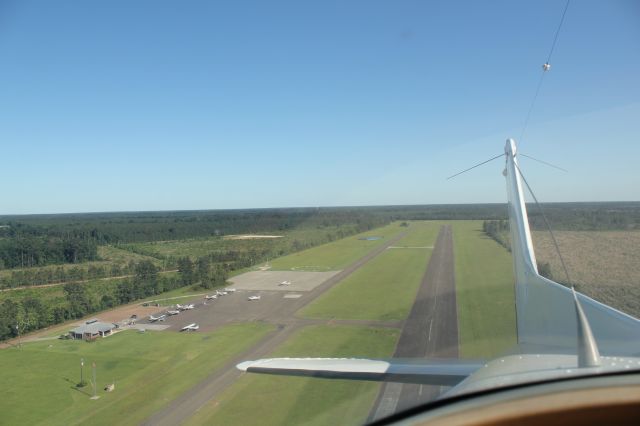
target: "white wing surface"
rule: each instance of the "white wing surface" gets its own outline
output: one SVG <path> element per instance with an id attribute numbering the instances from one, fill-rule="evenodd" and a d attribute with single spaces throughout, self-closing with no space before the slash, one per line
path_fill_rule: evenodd
<path id="1" fill-rule="evenodd" d="M 531 237 L 518 163 L 516 145 L 514 139 L 509 139 L 505 147 L 507 188 L 509 205 L 509 214 L 513 261 L 516 284 L 516 304 L 518 340 L 520 344 L 532 345 L 538 349 L 542 347 L 575 353 L 577 342 L 577 325 L 573 297 L 571 289 L 543 277 L 538 274 Z M 640 354 L 640 321 L 613 308 L 596 301 L 580 293 L 576 293 L 584 310 L 600 350 L 603 354 L 633 356 Z"/>
<path id="2" fill-rule="evenodd" d="M 387 381 L 448 386 L 454 386 L 480 367 L 483 363 L 467 360 L 463 361 L 453 360 L 405 360 L 401 359 L 385 360 L 345 358 L 275 358 L 255 361 L 248 361 L 238 364 L 237 368 L 243 371 L 270 374 L 280 374 L 296 376 L 305 376 L 360 380 Z"/>

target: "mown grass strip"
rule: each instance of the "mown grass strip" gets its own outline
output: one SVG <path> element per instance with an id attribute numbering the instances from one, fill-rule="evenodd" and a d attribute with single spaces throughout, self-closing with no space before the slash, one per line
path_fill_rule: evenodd
<path id="1" fill-rule="evenodd" d="M 412 306 L 422 278 L 426 270 L 432 251 L 428 249 L 388 249 L 346 278 L 329 291 L 301 311 L 300 315 L 312 318 L 324 318 L 378 320 L 402 320 L 406 318 Z M 403 239 L 411 237 L 410 244 L 434 245 L 439 226 L 430 224 L 422 224 L 419 226 L 409 227 L 409 235 Z"/>
<path id="2" fill-rule="evenodd" d="M 317 271 L 340 270 L 362 257 L 367 253 L 382 244 L 387 240 L 405 229 L 396 222 L 387 226 L 383 227 L 306 250 L 275 259 L 270 263 L 273 270 L 292 270 Z M 366 237 L 383 237 L 375 240 L 365 240 Z"/>
<path id="3" fill-rule="evenodd" d="M 247 373 L 221 395 L 200 409 L 186 424 L 191 425 L 208 424 L 215 425 L 308 425 L 363 424 L 378 393 L 380 384 L 371 382 L 263 375 Z M 329 357 L 387 357 L 392 355 L 400 330 L 343 326 L 323 326 L 308 326 L 292 337 L 270 356 L 304 357 L 308 356 Z"/>
<path id="4" fill-rule="evenodd" d="M 516 329 L 514 283 L 511 254 L 482 232 L 482 223 L 478 221 L 461 221 L 453 223 L 454 247 L 460 347 L 460 357 L 493 358 L 516 344 Z"/>

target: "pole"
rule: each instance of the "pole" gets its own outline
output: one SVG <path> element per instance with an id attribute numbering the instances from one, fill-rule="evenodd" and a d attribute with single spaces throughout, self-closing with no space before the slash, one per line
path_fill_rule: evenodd
<path id="1" fill-rule="evenodd" d="M 19 325 L 20 324 L 16 323 L 16 329 L 18 337 L 18 346 L 21 351 L 22 349 L 20 334 Z"/>
<path id="2" fill-rule="evenodd" d="M 84 360 L 82 357 L 81 360 L 80 367 L 81 365 L 80 374 L 80 385 L 82 388 L 83 384 L 83 372 Z"/>
<path id="3" fill-rule="evenodd" d="M 96 400 L 100 398 L 96 393 L 97 391 L 96 370 L 96 366 L 95 362 L 92 363 L 93 377 L 93 396 L 89 399 Z"/>

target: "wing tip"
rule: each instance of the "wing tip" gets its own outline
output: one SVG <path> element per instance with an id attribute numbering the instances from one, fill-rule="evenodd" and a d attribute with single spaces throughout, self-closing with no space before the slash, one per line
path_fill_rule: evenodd
<path id="1" fill-rule="evenodd" d="M 246 372 L 255 362 L 256 361 L 245 361 L 243 362 L 239 363 L 235 366 L 238 370 Z"/>

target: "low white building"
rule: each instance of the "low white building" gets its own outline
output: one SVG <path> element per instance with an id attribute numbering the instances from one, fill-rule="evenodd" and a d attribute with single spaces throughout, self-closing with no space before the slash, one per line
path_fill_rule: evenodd
<path id="1" fill-rule="evenodd" d="M 97 320 L 90 320 L 84 324 L 70 331 L 69 334 L 71 338 L 76 339 L 92 340 L 98 337 L 105 337 L 112 334 L 113 330 L 117 328 L 116 324 L 100 322 Z"/>

